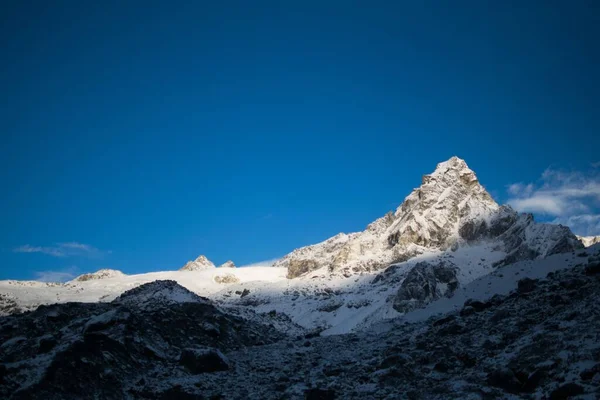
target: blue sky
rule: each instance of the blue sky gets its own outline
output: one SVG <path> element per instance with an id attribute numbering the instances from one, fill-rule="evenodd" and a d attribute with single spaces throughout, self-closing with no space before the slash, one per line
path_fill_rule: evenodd
<path id="1" fill-rule="evenodd" d="M 315 243 L 341 231 L 357 231 L 398 204 L 437 163 L 455 155 L 464 158 L 495 198 L 535 213 L 538 219 L 571 223 L 582 233 L 600 233 L 598 178 L 600 165 L 599 60 L 600 14 L 596 1 L 491 2 L 467 1 L 383 2 L 216 2 L 18 1 L 4 6 L 0 16 L 0 89 L 0 171 L 3 189 L 0 198 L 0 279 L 60 279 L 101 268 L 115 268 L 131 273 L 178 268 L 201 253 L 218 263 L 231 259 L 240 265 L 281 256 L 299 246 Z"/>

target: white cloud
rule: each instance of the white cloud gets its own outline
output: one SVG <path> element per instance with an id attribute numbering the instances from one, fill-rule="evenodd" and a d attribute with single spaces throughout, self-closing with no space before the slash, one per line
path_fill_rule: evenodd
<path id="1" fill-rule="evenodd" d="M 49 247 L 33 246 L 26 244 L 27 245 L 20 246 L 14 249 L 13 248 L 13 252 L 20 253 L 41 253 L 46 254 L 57 257 L 66 257 L 65 253 L 58 247 Z"/>
<path id="2" fill-rule="evenodd" d="M 13 252 L 20 253 L 41 253 L 56 257 L 63 257 L 80 256 L 92 258 L 101 256 L 104 252 L 90 245 L 76 242 L 66 242 L 64 243 L 58 243 L 53 246 L 33 246 L 28 244 L 20 246 L 14 249 Z"/>
<path id="3" fill-rule="evenodd" d="M 35 280 L 43 282 L 64 282 L 75 278 L 78 268 L 75 266 L 71 266 L 60 270 L 53 270 L 39 271 L 35 273 Z"/>
<path id="4" fill-rule="evenodd" d="M 251 267 L 272 267 L 275 262 L 279 260 L 279 258 L 273 258 L 275 259 L 271 259 L 257 262 L 240 266 L 240 268 Z"/>
<path id="5" fill-rule="evenodd" d="M 508 203 L 517 210 L 523 212 L 529 212 L 547 217 L 555 217 L 553 222 L 569 226 L 575 233 L 583 235 L 600 235 L 600 175 L 596 170 L 589 173 L 561 171 L 549 168 L 542 175 L 538 182 L 529 184 L 519 183 L 508 185 L 507 190 L 510 196 Z"/>

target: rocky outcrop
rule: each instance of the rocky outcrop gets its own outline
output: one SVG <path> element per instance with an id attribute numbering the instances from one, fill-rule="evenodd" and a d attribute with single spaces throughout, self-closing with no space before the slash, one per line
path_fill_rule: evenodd
<path id="1" fill-rule="evenodd" d="M 397 293 L 393 303 L 393 307 L 396 311 L 404 313 L 423 306 L 442 297 L 449 297 L 457 290 L 459 283 L 457 277 L 457 268 L 453 264 L 442 262 L 433 265 L 426 262 L 418 263 L 408 272 Z"/>
<path id="2" fill-rule="evenodd" d="M 221 371 L 227 371 L 230 367 L 229 362 L 225 356 L 218 349 L 208 348 L 187 348 L 189 349 L 184 349 L 180 358 L 179 363 L 188 369 L 193 374 L 207 373 Z"/>
<path id="3" fill-rule="evenodd" d="M 193 261 L 187 262 L 185 266 L 180 269 L 180 271 L 198 271 L 207 269 L 216 268 L 214 264 L 203 255 L 201 255 Z"/>
<path id="4" fill-rule="evenodd" d="M 321 243 L 297 249 L 278 261 L 275 266 L 288 268 L 288 278 L 295 278 L 325 266 L 330 273 L 340 273 L 346 276 L 356 273 L 378 270 L 394 263 L 402 262 L 430 250 L 455 250 L 462 245 L 482 241 L 496 241 L 502 244 L 502 250 L 507 253 L 506 260 L 502 264 L 564 252 L 579 248 L 580 244 L 568 228 L 557 225 L 537 224 L 529 214 L 520 215 L 508 207 L 498 205 L 479 182 L 474 172 L 459 157 L 454 157 L 439 164 L 433 173 L 423 176 L 421 186 L 415 189 L 393 213 L 389 213 L 370 224 L 364 232 L 346 234 L 341 233 Z"/>
<path id="5" fill-rule="evenodd" d="M 102 269 L 93 273 L 89 273 L 81 275 L 72 280 L 75 282 L 83 282 L 92 280 L 96 280 L 114 278 L 124 277 L 126 275 L 119 270 L 109 269 Z"/>
<path id="6" fill-rule="evenodd" d="M 230 273 L 222 273 L 224 274 L 219 274 L 214 277 L 214 281 L 217 283 L 222 284 L 232 284 L 237 283 L 240 281 L 238 277 L 234 274 Z"/>

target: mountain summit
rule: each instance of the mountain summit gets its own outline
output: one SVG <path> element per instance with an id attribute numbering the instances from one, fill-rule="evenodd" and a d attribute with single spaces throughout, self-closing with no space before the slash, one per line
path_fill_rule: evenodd
<path id="1" fill-rule="evenodd" d="M 201 255 L 193 261 L 189 261 L 179 270 L 183 271 L 196 271 L 213 268 L 216 268 L 214 264 L 204 255 Z"/>
<path id="2" fill-rule="evenodd" d="M 433 173 L 423 176 L 421 185 L 410 193 L 398 208 L 373 222 L 362 232 L 347 234 L 341 233 L 321 243 L 297 249 L 277 262 L 275 266 L 288 267 L 288 278 L 294 278 L 323 267 L 328 267 L 329 272 L 340 272 L 346 276 L 363 271 L 377 270 L 409 259 L 429 251 L 455 250 L 460 246 L 481 241 L 497 241 L 507 255 L 505 263 L 544 256 L 581 247 L 580 243 L 567 227 L 534 223 L 531 214 L 519 214 L 507 206 L 499 206 L 479 182 L 475 174 L 461 158 L 453 157 L 446 161 L 439 163 Z"/>

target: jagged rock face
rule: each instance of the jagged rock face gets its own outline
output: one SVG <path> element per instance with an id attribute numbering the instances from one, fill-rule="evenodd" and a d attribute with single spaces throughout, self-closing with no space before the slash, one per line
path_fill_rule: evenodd
<path id="1" fill-rule="evenodd" d="M 219 268 L 236 268 L 236 266 L 233 261 L 229 260 L 219 266 Z"/>
<path id="2" fill-rule="evenodd" d="M 195 271 L 207 269 L 212 268 L 216 268 L 214 264 L 203 255 L 198 256 L 195 261 L 189 261 L 185 266 L 180 269 L 182 271 Z"/>
<path id="3" fill-rule="evenodd" d="M 381 269 L 395 263 L 403 262 L 428 250 L 455 250 L 462 244 L 486 240 L 498 240 L 508 254 L 507 261 L 529 259 L 575 249 L 580 246 L 572 233 L 565 227 L 535 224 L 530 215 L 520 215 L 508 207 L 500 207 L 482 186 L 473 172 L 464 161 L 456 157 L 440 163 L 432 174 L 423 176 L 421 186 L 411 193 L 394 213 L 389 213 L 370 224 L 364 232 L 348 234 L 341 233 L 321 243 L 295 250 L 277 262 L 275 267 L 288 267 L 288 278 L 294 278 L 326 266 L 331 273 L 340 272 L 345 275 Z"/>
<path id="4" fill-rule="evenodd" d="M 457 290 L 459 283 L 457 277 L 457 267 L 449 263 L 441 263 L 433 265 L 426 262 L 419 262 L 408 273 L 402 283 L 394 300 L 393 306 L 396 311 L 404 313 L 423 306 L 442 297 L 449 297 Z"/>
<path id="5" fill-rule="evenodd" d="M 89 273 L 81 275 L 74 279 L 73 281 L 82 282 L 92 280 L 96 280 L 112 278 L 121 277 L 125 276 L 125 274 L 118 270 L 108 269 L 102 269 L 93 273 Z"/>
<path id="6" fill-rule="evenodd" d="M 148 390 L 144 382 L 151 380 L 160 381 L 167 376 L 206 373 L 224 369 L 228 364 L 221 352 L 274 342 L 284 336 L 271 327 L 223 313 L 211 303 L 171 281 L 156 281 L 128 291 L 111 303 L 71 303 L 41 306 L 36 311 L 0 318 L 0 358 L 2 366 L 9 365 L 0 378 L 0 398 L 28 399 L 99 398 L 113 399 L 130 398 L 147 398 L 141 393 Z"/>
<path id="7" fill-rule="evenodd" d="M 596 244 L 600 243 L 600 236 L 577 236 L 577 239 L 579 239 L 585 247 L 589 247 Z"/>

